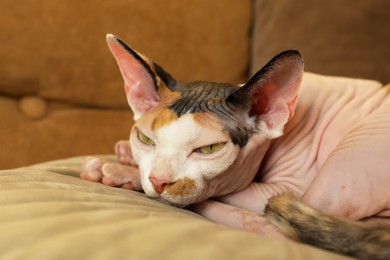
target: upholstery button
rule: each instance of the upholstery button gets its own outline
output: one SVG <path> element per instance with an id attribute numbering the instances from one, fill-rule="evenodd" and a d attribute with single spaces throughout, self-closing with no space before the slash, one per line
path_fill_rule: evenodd
<path id="1" fill-rule="evenodd" d="M 46 114 L 47 105 L 45 101 L 41 98 L 36 96 L 26 96 L 21 99 L 19 105 L 21 111 L 25 116 L 30 118 L 33 119 L 38 119 L 42 117 Z"/>

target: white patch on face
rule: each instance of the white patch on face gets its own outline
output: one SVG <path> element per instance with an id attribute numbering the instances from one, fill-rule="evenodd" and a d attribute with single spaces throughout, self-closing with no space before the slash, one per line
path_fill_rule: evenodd
<path id="1" fill-rule="evenodd" d="M 208 181 L 222 173 L 233 163 L 239 152 L 239 147 L 234 145 L 228 136 L 219 130 L 208 128 L 195 121 L 192 114 L 187 114 L 153 132 L 147 129 L 139 129 L 155 142 L 155 146 L 146 146 L 139 141 L 136 134 L 132 134 L 130 140 L 134 156 L 140 167 L 142 187 L 147 195 L 153 197 L 161 196 L 164 199 L 175 204 L 182 205 L 187 205 L 200 200 Z M 172 178 L 173 181 L 181 180 L 185 178 L 192 179 L 195 183 L 195 187 L 193 191 L 190 195 L 182 196 L 178 195 L 172 196 L 165 191 L 160 195 L 156 193 L 149 179 L 152 174 L 155 178 L 161 176 Z M 204 146 L 221 142 L 226 143 L 222 149 L 211 154 L 201 154 L 197 149 Z"/>
<path id="2" fill-rule="evenodd" d="M 147 147 L 140 143 L 138 139 L 137 135 L 134 130 L 130 136 L 130 144 L 134 158 L 139 166 L 141 182 L 142 187 L 146 194 L 151 197 L 158 197 L 158 194 L 154 190 L 152 185 L 148 178 L 153 167 L 154 155 L 152 147 Z"/>

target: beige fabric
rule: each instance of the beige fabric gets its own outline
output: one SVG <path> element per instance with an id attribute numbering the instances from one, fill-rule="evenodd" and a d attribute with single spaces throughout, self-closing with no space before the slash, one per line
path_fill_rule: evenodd
<path id="1" fill-rule="evenodd" d="M 188 211 L 172 207 L 146 198 L 143 194 L 105 186 L 101 184 L 87 182 L 78 178 L 82 158 L 72 158 L 67 160 L 61 160 L 19 169 L 0 171 L 0 259 L 150 259 L 327 259 L 344 259 L 343 257 L 300 244 L 272 239 L 262 236 L 235 230 L 212 223 Z M 106 156 L 105 159 L 112 160 L 113 156 Z"/>

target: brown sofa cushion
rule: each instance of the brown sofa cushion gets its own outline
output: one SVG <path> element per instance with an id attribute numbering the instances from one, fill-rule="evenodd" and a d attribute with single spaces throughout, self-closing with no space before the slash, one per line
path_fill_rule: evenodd
<path id="1" fill-rule="evenodd" d="M 126 139 L 129 135 L 131 126 L 133 122 L 132 117 L 132 113 L 128 110 L 121 110 L 107 109 L 101 110 L 67 106 L 61 106 L 55 103 L 46 102 L 45 116 L 36 120 L 24 115 L 21 111 L 24 99 L 18 102 L 0 96 L 0 138 L 1 142 L 0 155 L 0 169 L 9 168 L 18 165 L 26 165 L 37 162 L 69 156 L 76 154 L 107 153 L 113 153 L 115 142 L 120 139 Z"/>
<path id="2" fill-rule="evenodd" d="M 11 0 L 2 0 L 0 4 L 0 10 L 7 10 L 0 17 L 1 26 L 7 30 L 0 33 L 1 46 L 0 51 L 0 92 L 12 95 L 37 94 L 45 98 L 85 104 L 114 107 L 126 107 L 119 71 L 105 43 L 105 34 L 114 33 L 136 49 L 158 62 L 180 80 L 191 80 L 200 79 L 238 83 L 245 79 L 249 60 L 249 31 L 251 19 L 251 1 L 233 0 L 227 4 L 222 1 L 190 0 L 184 3 L 179 0 L 153 1 L 122 0 L 114 1 L 82 2 L 75 0 L 56 2 L 49 0 L 40 0 L 33 4 L 25 0 L 16 4 Z"/>
<path id="3" fill-rule="evenodd" d="M 0 259 L 7 259 L 325 259 L 348 259 L 343 257 L 297 243 L 282 241 L 250 233 L 235 230 L 212 223 L 188 211 L 172 207 L 146 198 L 143 194 L 84 181 L 78 178 L 82 158 L 72 158 L 19 169 L 0 171 L 0 230 Z M 104 157 L 110 161 L 113 157 Z"/>
<path id="4" fill-rule="evenodd" d="M 223 81 L 235 83 L 244 81 L 249 67 L 249 48 L 250 42 L 249 31 L 251 24 L 251 0 L 231 0 L 228 5 L 223 1 L 193 0 L 185 1 L 177 0 L 155 1 L 122 0 L 114 1 L 37 0 L 34 4 L 26 0 L 22 0 L 17 3 L 11 0 L 1 0 L 0 7 L 3 11 L 0 17 L 0 144 L 0 169 L 26 165 L 47 160 L 85 154 L 102 153 L 111 153 L 115 142 L 120 139 L 126 139 L 129 133 L 132 117 L 125 98 L 122 79 L 118 68 L 105 42 L 105 33 L 113 33 L 153 59 L 169 71 L 179 80 L 200 80 Z"/>
<path id="5" fill-rule="evenodd" d="M 252 63 L 252 74 L 261 67 L 263 63 L 280 51 L 288 49 L 297 49 L 301 51 L 305 60 L 305 70 L 317 73 L 331 75 L 373 79 L 386 83 L 390 82 L 390 50 L 389 46 L 390 38 L 389 30 L 390 26 L 389 12 L 390 8 L 390 1 L 386 0 L 331 0 L 323 1 L 301 0 L 256 0 L 255 12 L 254 37 L 252 48 L 254 59 Z"/>

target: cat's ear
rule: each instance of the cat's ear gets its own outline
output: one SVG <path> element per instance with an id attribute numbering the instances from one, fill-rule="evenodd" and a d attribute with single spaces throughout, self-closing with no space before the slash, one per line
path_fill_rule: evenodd
<path id="1" fill-rule="evenodd" d="M 108 34 L 106 37 L 107 43 L 118 65 L 124 80 L 126 96 L 128 102 L 134 114 L 134 119 L 137 120 L 150 109 L 158 105 L 160 101 L 160 97 L 158 93 L 158 87 L 166 87 L 169 85 L 175 84 L 175 80 L 159 66 L 152 61 L 132 49 L 119 39 L 112 34 Z"/>
<path id="2" fill-rule="evenodd" d="M 240 107 L 246 107 L 250 117 L 255 116 L 258 126 L 262 131 L 266 131 L 271 138 L 275 138 L 283 134 L 283 130 L 286 123 L 291 119 L 294 114 L 296 105 L 297 98 L 303 74 L 303 59 L 298 51 L 291 50 L 283 52 L 276 56 L 259 71 L 242 87 L 233 93 L 228 97 L 228 101 L 234 105 Z"/>

